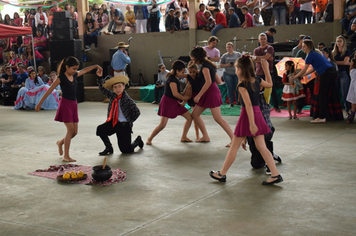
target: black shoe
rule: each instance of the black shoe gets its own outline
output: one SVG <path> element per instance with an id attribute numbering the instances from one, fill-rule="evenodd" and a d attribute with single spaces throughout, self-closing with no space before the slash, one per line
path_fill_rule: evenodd
<path id="1" fill-rule="evenodd" d="M 144 145 L 144 141 L 143 143 L 142 139 L 140 135 L 136 137 L 138 138 L 135 139 L 135 141 L 138 145 L 140 148 L 141 149 L 142 149 Z"/>
<path id="2" fill-rule="evenodd" d="M 226 175 L 222 175 L 221 176 L 220 171 L 216 171 L 212 170 L 209 174 L 211 178 L 218 180 L 220 182 L 226 182 Z M 218 178 L 213 175 L 214 173 L 219 174 L 217 175 L 221 178 Z"/>
<path id="3" fill-rule="evenodd" d="M 271 175 L 271 172 L 268 166 L 266 164 L 266 172 L 265 170 L 266 175 Z"/>
<path id="4" fill-rule="evenodd" d="M 230 108 L 234 106 L 234 104 L 230 104 L 229 106 Z"/>
<path id="5" fill-rule="evenodd" d="M 271 178 L 278 178 L 275 180 L 270 182 L 264 181 L 263 181 L 262 185 L 272 185 L 278 183 L 283 182 L 283 179 L 281 175 L 277 175 L 279 176 L 274 176 L 272 177 L 271 175 Z"/>
<path id="6" fill-rule="evenodd" d="M 99 152 L 99 155 L 103 156 L 113 154 L 113 148 L 111 147 L 107 147 L 103 150 L 105 151 Z"/>
<path id="7" fill-rule="evenodd" d="M 280 157 L 277 153 L 273 152 L 273 159 L 279 163 L 282 163 L 282 161 Z"/>

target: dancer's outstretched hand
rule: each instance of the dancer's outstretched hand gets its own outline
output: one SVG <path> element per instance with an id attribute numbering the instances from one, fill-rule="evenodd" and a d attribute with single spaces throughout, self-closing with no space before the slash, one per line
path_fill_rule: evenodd
<path id="1" fill-rule="evenodd" d="M 103 71 L 102 67 L 98 66 L 97 67 L 97 71 L 96 72 L 97 76 L 102 77 Z"/>

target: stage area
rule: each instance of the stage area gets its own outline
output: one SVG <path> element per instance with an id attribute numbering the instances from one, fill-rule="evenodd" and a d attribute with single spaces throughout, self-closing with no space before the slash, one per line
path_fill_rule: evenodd
<path id="1" fill-rule="evenodd" d="M 111 137 L 116 152 L 108 158 L 108 165 L 126 171 L 127 176 L 124 182 L 103 187 L 78 184 L 58 183 L 54 180 L 28 175 L 37 169 L 46 169 L 51 165 L 63 163 L 57 152 L 56 141 L 65 135 L 65 125 L 54 121 L 55 111 L 25 111 L 13 110 L 9 107 L 0 106 L 1 157 L 0 162 L 0 236 L 23 235 L 29 236 L 48 235 L 198 235 L 339 235 L 354 235 L 356 231 L 356 171 L 355 156 L 356 124 L 347 125 L 345 121 L 311 125 L 309 116 L 290 121 L 285 117 L 271 118 L 276 130 L 274 140 L 275 151 L 282 157 L 283 163 L 277 166 L 285 181 L 275 186 L 261 186 L 262 181 L 268 178 L 263 169 L 253 170 L 250 165 L 250 152 L 240 151 L 234 164 L 228 173 L 226 184 L 216 182 L 207 175 L 211 169 L 219 170 L 229 149 L 224 147 L 229 141 L 228 137 L 209 114 L 203 117 L 212 142 L 203 144 L 179 142 L 184 121 L 181 117 L 169 121 L 167 126 L 153 141 L 153 146 L 147 146 L 131 155 L 122 155 L 117 148 L 115 137 Z M 103 158 L 97 155 L 104 147 L 101 141 L 95 134 L 97 126 L 106 120 L 107 104 L 99 102 L 85 102 L 79 104 L 79 134 L 71 141 L 70 156 L 78 160 L 76 164 L 94 166 L 102 163 Z M 161 118 L 156 115 L 157 105 L 138 103 L 141 113 L 133 128 L 133 136 L 141 135 L 145 141 Z M 238 116 L 223 116 L 234 129 Z M 192 127 L 189 133 L 190 138 L 196 138 Z"/>

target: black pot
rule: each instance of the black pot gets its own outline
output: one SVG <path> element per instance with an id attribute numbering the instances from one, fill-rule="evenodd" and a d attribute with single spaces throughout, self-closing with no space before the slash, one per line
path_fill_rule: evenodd
<path id="1" fill-rule="evenodd" d="M 97 165 L 92 168 L 92 177 L 95 181 L 100 182 L 101 182 L 105 181 L 111 178 L 112 174 L 111 167 L 107 165 L 106 164 L 105 169 L 103 169 L 103 165 Z"/>

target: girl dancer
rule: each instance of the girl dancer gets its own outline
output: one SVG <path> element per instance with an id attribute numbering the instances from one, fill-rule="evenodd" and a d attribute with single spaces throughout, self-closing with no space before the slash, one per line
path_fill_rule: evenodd
<path id="1" fill-rule="evenodd" d="M 351 81 L 347 96 L 346 100 L 351 103 L 351 114 L 348 116 L 347 121 L 348 119 L 347 123 L 351 123 L 353 120 L 355 116 L 356 108 L 356 58 L 356 54 L 355 57 L 352 59 L 350 67 L 350 73 Z"/>
<path id="2" fill-rule="evenodd" d="M 68 57 L 62 60 L 58 68 L 58 79 L 53 82 L 50 87 L 47 91 L 42 97 L 38 104 L 36 105 L 35 110 L 40 111 L 41 106 L 44 101 L 55 88 L 60 84 L 62 91 L 62 95 L 55 119 L 56 121 L 63 122 L 67 128 L 67 132 L 64 138 L 63 138 L 57 142 L 58 149 L 60 155 L 63 155 L 63 151 L 62 147 L 64 144 L 64 152 L 63 161 L 68 162 L 73 162 L 77 161 L 69 156 L 69 150 L 71 139 L 75 137 L 78 131 L 78 110 L 76 98 L 76 93 L 77 77 L 79 77 L 86 73 L 87 73 L 94 69 L 98 69 L 96 73 L 100 78 L 102 75 L 102 68 L 98 65 L 90 66 L 78 71 L 79 63 L 78 59 L 74 57 Z"/>
<path id="3" fill-rule="evenodd" d="M 180 83 L 178 79 L 184 77 L 185 67 L 184 62 L 177 60 L 172 65 L 172 71 L 166 75 L 167 79 L 164 89 L 164 94 L 162 97 L 159 107 L 158 114 L 161 118 L 159 125 L 153 130 L 150 136 L 147 140 L 146 145 L 152 145 L 152 140 L 158 133 L 164 129 L 167 123 L 169 118 L 175 118 L 179 115 L 182 115 L 186 120 L 185 125 L 184 123 L 183 133 L 181 138 L 181 142 L 193 142 L 187 136 L 188 131 L 191 125 L 192 119 L 190 112 L 186 108 L 180 104 L 179 100 L 188 100 L 190 96 L 184 96 L 180 94 Z"/>
<path id="4" fill-rule="evenodd" d="M 238 85 L 239 92 L 242 98 L 242 105 L 241 114 L 235 129 L 233 140 L 224 162 L 222 169 L 219 171 L 212 171 L 209 173 L 211 177 L 221 182 L 226 182 L 226 173 L 234 161 L 238 150 L 241 144 L 247 136 L 253 136 L 257 148 L 271 171 L 271 176 L 267 181 L 263 181 L 262 185 L 272 185 L 283 181 L 283 180 L 276 167 L 271 153 L 267 148 L 264 139 L 264 134 L 271 133 L 263 117 L 259 106 L 260 86 L 269 88 L 273 86 L 273 83 L 270 75 L 268 62 L 262 58 L 261 65 L 266 76 L 266 81 L 260 79 L 260 77 L 255 77 L 255 72 L 253 63 L 249 56 L 241 56 L 235 65 L 236 67 L 236 73 L 238 76 L 240 81 Z"/>
<path id="5" fill-rule="evenodd" d="M 198 69 L 197 65 L 191 62 L 188 65 L 188 70 L 189 74 L 187 76 L 187 80 L 188 82 L 185 90 L 183 94 L 191 97 L 188 101 L 188 105 L 192 108 L 192 111 L 194 111 L 195 107 L 194 97 L 198 94 L 204 84 L 204 82 L 198 75 Z M 194 121 L 194 126 L 196 134 L 196 140 L 200 140 L 199 133 L 199 129 L 196 123 Z M 198 119 L 201 119 L 200 115 Z"/>
<path id="6" fill-rule="evenodd" d="M 198 94 L 194 98 L 194 102 L 196 103 L 196 107 L 192 113 L 193 118 L 196 123 L 201 131 L 203 136 L 195 142 L 209 142 L 210 139 L 203 121 L 200 117 L 202 113 L 206 108 L 210 108 L 212 114 L 215 121 L 223 128 L 232 141 L 233 135 L 232 129 L 229 124 L 222 118 L 220 109 L 220 105 L 222 105 L 222 100 L 220 91 L 217 86 L 215 82 L 221 82 L 220 79 L 216 73 L 216 67 L 214 63 L 207 59 L 207 55 L 205 50 L 201 47 L 196 47 L 191 51 L 190 56 L 192 60 L 195 64 L 200 64 L 202 65 L 201 69 L 199 73 L 199 77 L 205 81 L 204 85 Z M 225 146 L 231 146 L 229 144 Z"/>
<path id="7" fill-rule="evenodd" d="M 297 113 L 297 105 L 296 103 L 299 98 L 304 97 L 305 97 L 303 87 L 301 83 L 298 79 L 295 80 L 290 83 L 288 79 L 289 75 L 295 75 L 295 66 L 293 61 L 286 61 L 285 66 L 286 73 L 283 76 L 282 83 L 283 81 L 284 86 L 283 91 L 282 100 L 287 102 L 287 104 L 289 115 L 289 120 L 291 120 L 292 119 L 291 108 L 291 103 L 293 103 L 293 110 L 294 114 L 293 119 L 294 119 L 298 120 Z"/>

